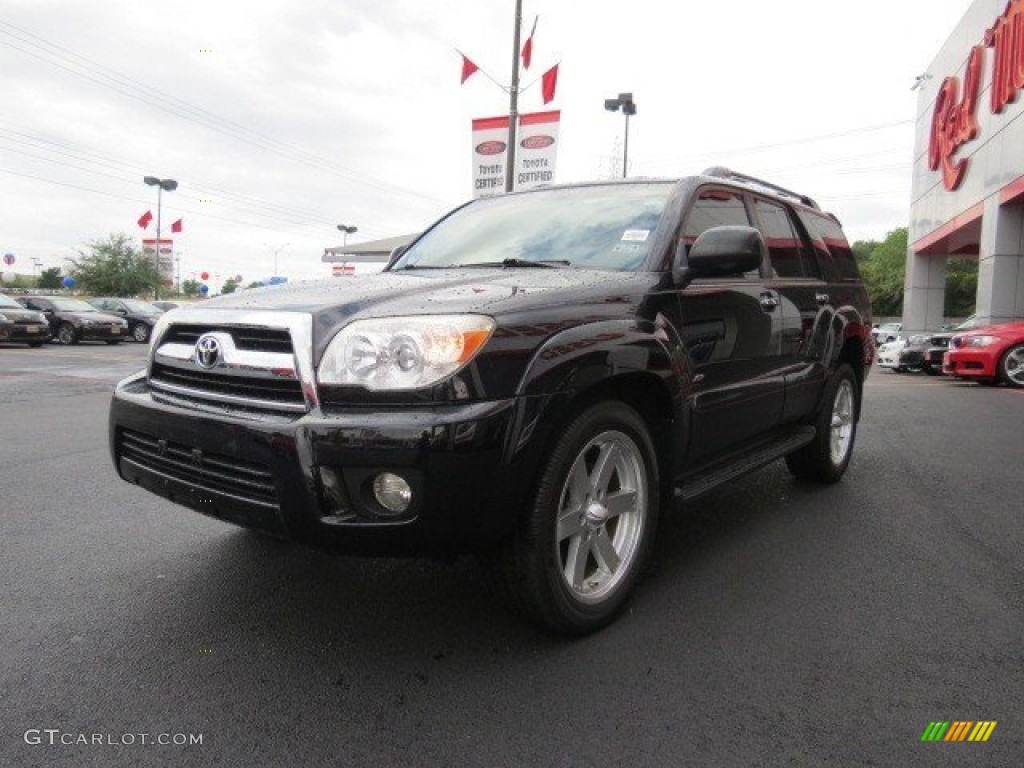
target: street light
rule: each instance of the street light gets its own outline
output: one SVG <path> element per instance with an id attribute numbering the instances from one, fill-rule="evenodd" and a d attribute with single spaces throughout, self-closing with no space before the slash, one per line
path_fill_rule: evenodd
<path id="1" fill-rule="evenodd" d="M 625 129 L 623 159 L 623 168 L 622 177 L 626 179 L 627 173 L 629 130 L 629 117 L 636 114 L 636 105 L 633 99 L 632 93 L 620 93 L 617 98 L 611 99 L 606 99 L 604 103 L 605 109 L 612 112 L 618 112 L 621 106 L 622 111 L 625 116 Z"/>
<path id="2" fill-rule="evenodd" d="M 278 277 L 278 255 L 282 250 L 290 245 L 290 243 L 286 243 L 276 247 L 270 245 L 265 243 L 265 246 L 273 252 L 274 256 L 274 272 L 273 277 Z"/>
<path id="3" fill-rule="evenodd" d="M 343 233 L 343 247 L 347 247 L 347 238 L 349 234 L 355 234 L 359 229 L 355 226 L 350 226 L 342 224 L 337 225 L 337 229 Z"/>
<path id="4" fill-rule="evenodd" d="M 161 230 L 161 213 L 162 191 L 174 191 L 178 185 L 178 181 L 171 179 L 162 179 L 152 176 L 144 176 L 144 183 L 150 186 L 156 186 L 158 190 L 157 237 L 156 239 L 155 258 L 158 278 L 154 287 L 154 300 L 159 300 L 159 286 L 161 277 L 160 264 Z"/>

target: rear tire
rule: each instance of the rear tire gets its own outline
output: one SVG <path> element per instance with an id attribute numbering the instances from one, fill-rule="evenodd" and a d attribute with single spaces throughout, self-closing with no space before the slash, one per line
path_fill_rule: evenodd
<path id="1" fill-rule="evenodd" d="M 826 386 L 821 406 L 815 421 L 816 434 L 812 442 L 800 449 L 786 456 L 786 463 L 791 473 L 798 478 L 824 483 L 835 483 L 843 476 L 849 464 L 853 451 L 859 414 L 859 390 L 857 378 L 849 365 L 841 364 L 832 374 Z"/>
<path id="2" fill-rule="evenodd" d="M 660 492 L 657 460 L 647 426 L 637 412 L 620 401 L 604 401 L 587 408 L 572 420 L 555 443 L 537 485 L 531 505 L 512 540 L 496 556 L 492 566 L 497 585 L 518 612 L 544 628 L 575 636 L 591 633 L 609 624 L 623 609 L 648 557 L 657 524 Z"/>

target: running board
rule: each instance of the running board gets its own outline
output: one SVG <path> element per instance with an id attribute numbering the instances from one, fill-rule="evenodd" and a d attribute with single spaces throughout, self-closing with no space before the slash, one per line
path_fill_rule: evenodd
<path id="1" fill-rule="evenodd" d="M 737 456 L 733 455 L 721 463 L 711 465 L 677 481 L 674 494 L 676 499 L 686 503 L 717 487 L 763 467 L 812 442 L 816 435 L 814 427 L 806 426 L 788 431 L 781 437 Z"/>

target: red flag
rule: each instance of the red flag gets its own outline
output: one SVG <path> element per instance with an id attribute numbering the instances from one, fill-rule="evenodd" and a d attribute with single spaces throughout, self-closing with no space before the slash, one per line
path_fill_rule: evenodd
<path id="1" fill-rule="evenodd" d="M 183 219 L 179 219 L 173 223 L 171 229 L 172 233 L 178 233 L 182 232 L 183 226 Z"/>
<path id="2" fill-rule="evenodd" d="M 542 95 L 543 103 L 547 104 L 554 100 L 557 83 L 558 72 L 559 64 L 556 64 L 542 75 Z"/>
<path id="3" fill-rule="evenodd" d="M 532 58 L 532 43 L 539 17 L 535 17 L 535 20 L 529 36 L 523 46 L 521 54 L 524 69 L 529 69 Z"/>
<path id="4" fill-rule="evenodd" d="M 153 216 L 151 211 L 147 210 L 138 220 L 138 226 L 141 228 L 146 229 L 152 220 Z"/>
<path id="5" fill-rule="evenodd" d="M 461 84 L 464 84 L 469 77 L 479 70 L 479 67 L 467 57 L 461 53 L 463 61 L 461 80 Z"/>

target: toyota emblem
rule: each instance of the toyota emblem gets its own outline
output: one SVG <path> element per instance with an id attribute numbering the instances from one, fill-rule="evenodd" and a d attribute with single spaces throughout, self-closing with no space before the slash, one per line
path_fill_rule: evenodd
<path id="1" fill-rule="evenodd" d="M 197 363 L 201 368 L 210 369 L 217 365 L 221 358 L 221 345 L 217 338 L 212 334 L 207 334 L 200 337 L 196 344 L 195 351 Z"/>

